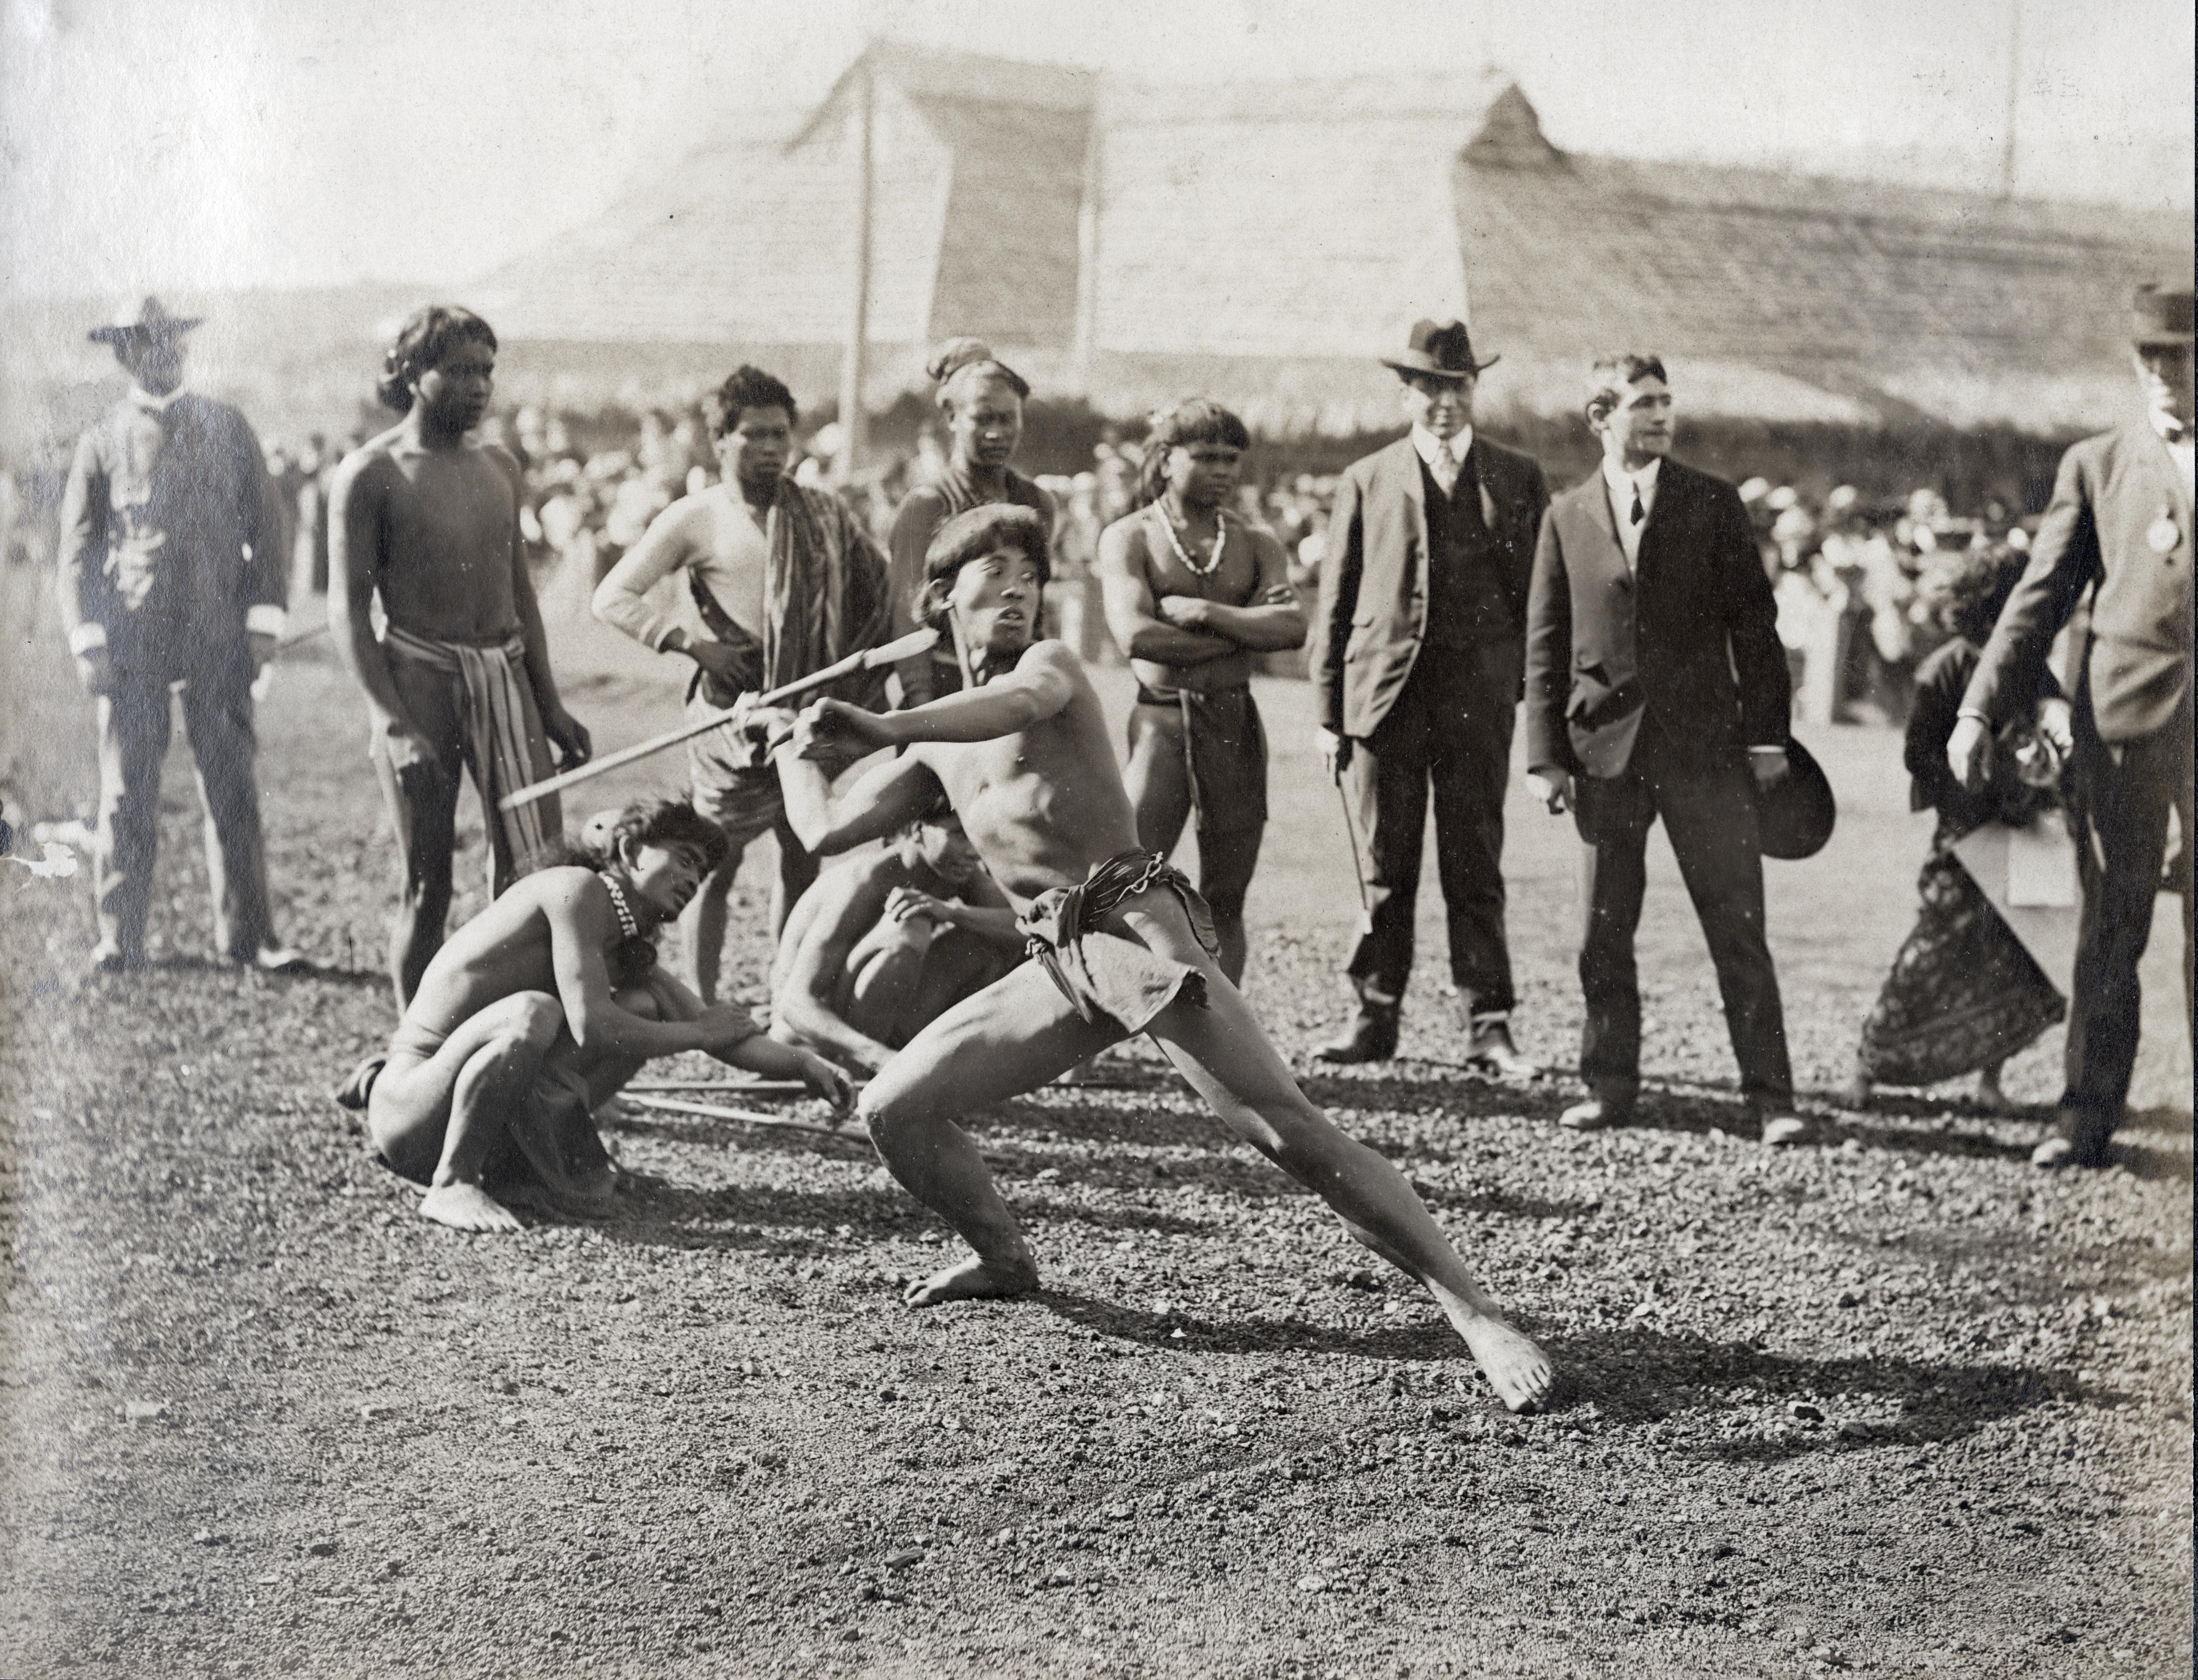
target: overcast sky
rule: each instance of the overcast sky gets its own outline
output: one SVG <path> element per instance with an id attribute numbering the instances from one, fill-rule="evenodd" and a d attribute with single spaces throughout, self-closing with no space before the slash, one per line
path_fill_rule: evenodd
<path id="1" fill-rule="evenodd" d="M 1518 78 L 1559 146 L 1622 154 L 1743 160 L 1790 154 L 1836 164 L 1858 148 L 1910 148 L 1977 185 L 1995 179 L 2006 110 L 2012 0 L 1700 0 L 1650 7 L 1617 0 L 0 0 L 0 227 L 8 292 L 120 294 L 148 287 L 322 284 L 369 278 L 460 282 L 537 247 L 601 209 L 634 177 L 671 163 L 712 125 L 760 117 L 821 92 L 868 32 L 1009 56 L 1086 63 L 1154 79 L 1207 79 L 1498 63 Z M 2193 11 L 2188 0 L 2021 0 L 2021 182 L 2025 191 L 2187 210 L 2192 195 Z"/>

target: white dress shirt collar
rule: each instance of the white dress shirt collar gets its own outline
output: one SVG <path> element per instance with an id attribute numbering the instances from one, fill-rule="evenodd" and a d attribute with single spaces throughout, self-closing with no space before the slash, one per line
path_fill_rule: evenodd
<path id="1" fill-rule="evenodd" d="M 1410 435 L 1415 449 L 1420 458 L 1432 472 L 1445 441 L 1423 427 L 1414 425 Z M 1474 437 L 1474 429 L 1469 424 L 1447 442 L 1453 461 L 1462 464 L 1470 450 Z"/>
<path id="2" fill-rule="evenodd" d="M 133 384 L 129 393 L 129 399 L 134 405 L 153 414 L 164 414 L 183 392 L 183 387 L 179 386 L 164 396 L 156 396 Z"/>
<path id="3" fill-rule="evenodd" d="M 1601 468 L 1613 513 L 1614 525 L 1629 567 L 1637 565 L 1639 548 L 1648 514 L 1653 512 L 1662 458 L 1654 458 L 1643 467 L 1630 472 L 1606 457 Z M 1635 524 L 1630 516 L 1637 494 L 1644 511 L 1641 524 Z"/>

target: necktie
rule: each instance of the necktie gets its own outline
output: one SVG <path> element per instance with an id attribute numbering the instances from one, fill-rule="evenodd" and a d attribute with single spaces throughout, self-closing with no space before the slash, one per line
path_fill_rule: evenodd
<path id="1" fill-rule="evenodd" d="M 1445 497 L 1452 494 L 1462 465 L 1452 451 L 1449 439 L 1439 439 L 1434 462 L 1431 465 L 1432 474 Z"/>
<path id="2" fill-rule="evenodd" d="M 1640 487 L 1637 481 L 1634 486 L 1634 497 L 1630 513 L 1631 523 L 1636 526 L 1640 526 L 1645 520 L 1646 514 Z"/>

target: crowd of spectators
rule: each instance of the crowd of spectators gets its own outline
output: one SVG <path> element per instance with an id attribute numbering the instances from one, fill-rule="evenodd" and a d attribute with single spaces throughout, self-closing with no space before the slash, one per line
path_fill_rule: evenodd
<path id="1" fill-rule="evenodd" d="M 1819 497 L 1758 476 L 1741 485 L 1778 603 L 1778 627 L 1794 667 L 1797 716 L 1805 723 L 1904 721 L 1916 667 L 1939 639 L 1918 586 L 1936 555 L 1988 544 L 2026 547 L 2028 531 L 2016 511 L 1998 500 L 1957 514 L 1935 488 L 1920 486 L 1899 502 L 1875 501 L 1844 485 Z M 566 416 L 529 406 L 491 418 L 486 433 L 511 449 L 523 468 L 521 526 L 550 609 L 583 612 L 596 584 L 671 502 L 711 482 L 717 470 L 699 413 Z M 1059 509 L 1055 574 L 1066 594 L 1085 594 L 1086 652 L 1110 657 L 1090 583 L 1101 531 L 1129 509 L 1137 477 L 1137 444 L 1109 432 L 1095 446 L 1090 467 L 1073 474 L 1037 474 Z M 337 462 L 364 436 L 318 433 L 268 444 L 268 466 L 292 519 L 294 587 L 302 591 L 326 586 L 328 489 Z M 1337 479 L 1300 471 L 1246 482 L 1239 491 L 1241 514 L 1276 532 L 1290 559 L 1292 581 L 1309 604 L 1317 583 Z M 888 451 L 842 489 L 882 542 L 901 497 L 945 463 L 943 439 L 927 427 L 909 450 Z M 35 474 L 7 474 L 0 493 L 0 538 L 15 561 L 50 560 L 38 514 L 58 497 L 43 495 Z M 829 480 L 841 442 L 837 426 L 827 423 L 802 445 L 794 472 L 808 483 Z M 1301 669 L 1301 654 L 1272 658 L 1276 672 Z"/>

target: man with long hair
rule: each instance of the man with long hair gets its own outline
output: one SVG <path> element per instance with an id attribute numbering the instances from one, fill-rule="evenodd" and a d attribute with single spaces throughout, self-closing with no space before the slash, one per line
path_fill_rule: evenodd
<path id="1" fill-rule="evenodd" d="M 590 735 L 559 700 L 520 526 L 520 468 L 507 449 L 469 436 L 487 414 L 498 343 L 487 322 L 463 308 L 427 305 L 405 320 L 387 353 L 378 395 L 400 421 L 344 458 L 331 490 L 329 609 L 338 654 L 366 695 L 371 726 L 369 750 L 398 841 L 403 896 L 392 923 L 389 965 L 400 1010 L 409 1003 L 445 937 L 451 898 L 456 811 L 462 768 L 473 778 L 488 837 L 491 893 L 501 893 L 562 843 L 561 810 L 554 796 L 500 812 L 501 796 L 590 756 Z M 370 612 L 378 596 L 386 622 L 377 636 Z"/>
<path id="2" fill-rule="evenodd" d="M 948 458 L 939 476 L 912 488 L 896 511 L 888 541 L 895 637 L 908 633 L 917 623 L 917 603 L 924 585 L 925 557 L 934 534 L 946 520 L 976 506 L 1000 503 L 1026 507 L 1044 516 L 1050 529 L 1056 511 L 1048 492 L 1010 465 L 1021 438 L 1029 384 L 980 340 L 964 337 L 945 342 L 926 366 L 934 385 L 934 402 L 947 426 Z M 959 686 L 958 667 L 944 648 L 897 666 L 904 706 L 919 704 Z"/>
<path id="3" fill-rule="evenodd" d="M 1129 760 L 1124 774 L 1144 849 L 1171 852 L 1192 813 L 1196 813 L 1201 892 L 1211 907 L 1220 940 L 1219 965 L 1233 983 L 1241 983 L 1246 955 L 1244 910 L 1267 818 L 1267 744 L 1249 682 L 1257 654 L 1302 645 L 1306 621 L 1288 581 L 1287 557 L 1273 533 L 1236 519 L 1230 509 L 1249 433 L 1236 415 L 1212 401 L 1190 398 L 1160 411 L 1146 441 L 1137 508 L 1102 534 L 1098 564 L 1111 633 L 1130 658 L 1138 686 L 1129 725 Z"/>
<path id="4" fill-rule="evenodd" d="M 690 718 L 730 705 L 740 695 L 786 684 L 888 638 L 891 618 L 885 561 L 858 517 L 830 491 L 803 485 L 788 471 L 798 411 L 792 391 L 770 373 L 743 364 L 708 398 L 709 436 L 720 468 L 720 481 L 665 509 L 596 589 L 595 615 L 647 646 L 694 662 L 686 692 Z M 770 928 L 776 940 L 817 868 L 785 821 L 778 778 L 749 740 L 729 728 L 695 736 L 688 747 L 695 804 L 727 833 L 731 850 L 695 898 L 683 925 L 693 987 L 706 1000 L 716 996 L 730 888 L 748 843 L 769 832 L 777 840 L 778 871 L 771 898 Z M 648 598 L 658 582 L 676 573 L 683 579 L 700 632 Z M 881 696 L 883 675 L 850 677 L 839 692 L 856 699 Z"/>
<path id="5" fill-rule="evenodd" d="M 723 832 L 683 801 L 631 805 L 611 823 L 600 846 L 561 848 L 566 861 L 539 869 L 462 926 L 429 964 L 378 1068 L 363 1067 L 346 1101 L 364 1108 L 368 1135 L 385 1166 L 427 1188 L 422 1216 L 461 1230 L 496 1233 L 520 1229 L 505 1202 L 523 1197 L 565 1213 L 603 1212 L 615 1175 L 590 1118 L 649 1059 L 694 1050 L 766 1077 L 798 1078 L 841 1108 L 850 1097 L 846 1078 L 811 1054 L 775 1042 L 736 1007 L 703 1005 L 658 967 L 652 934 L 683 908 L 727 850 Z"/>
<path id="6" fill-rule="evenodd" d="M 794 822 L 815 849 L 832 852 L 891 833 L 945 794 L 1019 920 L 1032 958 L 933 1021 L 867 1085 L 859 1109 L 889 1170 L 916 1197 L 954 1226 L 974 1253 L 909 1289 L 911 1305 L 1027 1293 L 1038 1286 L 1037 1260 L 974 1145 L 952 1119 L 1035 1088 L 1129 1035 L 1147 1032 L 1230 1128 L 1330 1205 L 1355 1239 L 1427 1287 L 1510 1410 L 1532 1410 L 1547 1396 L 1555 1375 L 1542 1351 L 1501 1317 L 1400 1171 L 1339 1131 L 1307 1100 L 1218 962 L 1210 916 L 1189 879 L 1137 844 L 1134 815 L 1114 760 L 1102 706 L 1075 654 L 1060 641 L 1033 639 L 1036 607 L 1049 573 L 1048 531 L 1032 509 L 988 506 L 962 514 L 939 531 L 927 560 L 925 620 L 949 630 L 966 680 L 962 690 L 919 707 L 879 715 L 829 699 L 806 708 L 776 753 Z M 849 742 L 865 749 L 906 747 L 835 799 L 820 763 L 842 757 Z"/>

